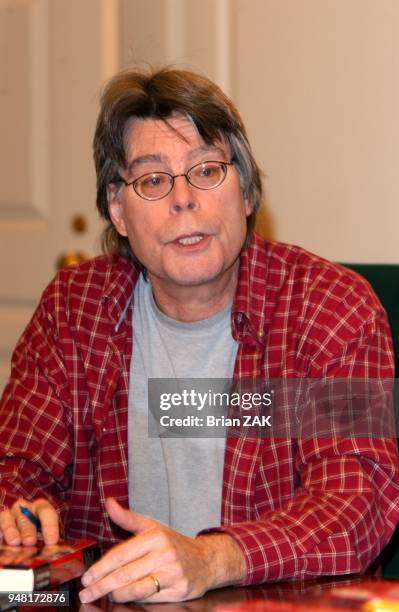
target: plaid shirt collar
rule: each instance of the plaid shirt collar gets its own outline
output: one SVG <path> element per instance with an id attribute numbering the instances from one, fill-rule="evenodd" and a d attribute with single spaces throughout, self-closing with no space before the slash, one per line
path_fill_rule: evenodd
<path id="1" fill-rule="evenodd" d="M 255 233 L 247 249 L 243 250 L 240 256 L 240 262 L 239 275 L 235 299 L 232 310 L 232 333 L 235 340 L 244 343 L 251 343 L 256 342 L 265 345 L 266 307 L 267 296 L 270 292 L 267 286 L 267 252 L 264 247 L 264 243 Z"/>
<path id="2" fill-rule="evenodd" d="M 109 319 L 114 326 L 115 332 L 118 332 L 120 327 L 126 316 L 129 307 L 132 301 L 134 287 L 137 281 L 139 274 L 132 262 L 121 256 L 115 258 L 115 264 L 112 268 L 108 283 L 105 287 L 102 299 L 102 303 L 107 309 Z"/>

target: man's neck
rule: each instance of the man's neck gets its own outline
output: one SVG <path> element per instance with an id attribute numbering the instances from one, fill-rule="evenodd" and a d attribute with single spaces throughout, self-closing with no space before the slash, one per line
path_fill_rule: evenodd
<path id="1" fill-rule="evenodd" d="M 151 283 L 154 299 L 158 307 L 164 314 L 173 319 L 185 322 L 192 322 L 206 319 L 211 317 L 225 308 L 228 304 L 233 302 L 236 290 L 238 277 L 238 260 L 231 270 L 232 273 L 223 278 L 224 282 L 210 283 L 196 287 L 172 286 L 166 285 L 150 274 L 149 279 Z"/>

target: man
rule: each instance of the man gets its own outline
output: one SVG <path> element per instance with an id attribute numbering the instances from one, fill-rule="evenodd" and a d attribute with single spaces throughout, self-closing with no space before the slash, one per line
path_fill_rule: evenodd
<path id="1" fill-rule="evenodd" d="M 252 155 L 240 117 L 231 102 L 207 79 L 185 71 L 166 69 L 150 73 L 126 72 L 115 77 L 105 89 L 94 142 L 98 209 L 108 223 L 103 243 L 109 255 L 60 272 L 45 293 L 13 356 L 12 374 L 1 403 L 0 529 L 7 544 L 34 544 L 37 531 L 19 511 L 22 503 L 41 519 L 44 541 L 54 544 L 61 534 L 69 537 L 92 536 L 111 549 L 84 575 L 81 599 L 85 603 L 110 592 L 116 601 L 140 600 L 154 602 L 190 599 L 219 586 L 364 571 L 386 544 L 398 519 L 399 479 L 396 440 L 377 438 L 306 438 L 232 437 L 222 439 L 149 439 L 147 431 L 147 383 L 149 378 L 371 378 L 393 378 L 393 361 L 388 327 L 384 311 L 366 283 L 352 273 L 295 247 L 264 240 L 253 234 L 254 219 L 262 197 L 260 174 Z"/>

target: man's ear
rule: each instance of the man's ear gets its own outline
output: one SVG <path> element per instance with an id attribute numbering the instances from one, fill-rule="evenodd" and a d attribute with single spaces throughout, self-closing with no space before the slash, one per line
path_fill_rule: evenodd
<path id="1" fill-rule="evenodd" d="M 253 205 L 250 199 L 246 198 L 244 201 L 245 213 L 247 217 L 253 212 Z"/>
<path id="2" fill-rule="evenodd" d="M 107 190 L 108 208 L 112 223 L 118 232 L 122 236 L 127 236 L 126 223 L 125 225 L 124 214 L 120 189 L 120 185 L 112 184 L 108 184 Z"/>

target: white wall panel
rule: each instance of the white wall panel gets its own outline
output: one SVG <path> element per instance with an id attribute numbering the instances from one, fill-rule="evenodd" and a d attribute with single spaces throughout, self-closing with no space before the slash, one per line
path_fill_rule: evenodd
<path id="1" fill-rule="evenodd" d="M 221 85 L 233 98 L 243 115 L 256 156 L 265 173 L 266 207 L 263 212 L 262 228 L 276 239 L 299 244 L 332 259 L 359 261 L 394 262 L 399 260 L 396 234 L 399 223 L 399 0 L 178 0 L 124 0 L 123 65 L 140 62 L 159 63 L 170 62 L 202 71 Z"/>
<path id="2" fill-rule="evenodd" d="M 0 176 L 0 391 L 8 373 L 10 355 L 17 339 L 30 317 L 43 289 L 55 274 L 57 258 L 65 252 L 83 252 L 94 256 L 99 250 L 99 236 L 102 229 L 95 206 L 95 176 L 92 158 L 92 140 L 98 108 L 98 99 L 103 81 L 119 69 L 120 57 L 120 0 L 0 0 Z M 82 235 L 73 231 L 72 220 L 75 215 L 85 215 L 88 230 Z"/>

